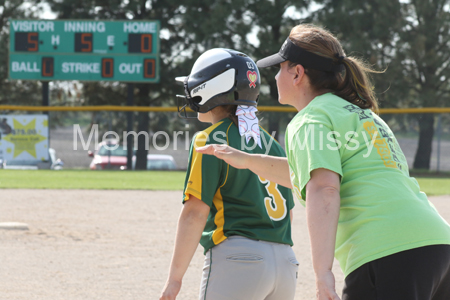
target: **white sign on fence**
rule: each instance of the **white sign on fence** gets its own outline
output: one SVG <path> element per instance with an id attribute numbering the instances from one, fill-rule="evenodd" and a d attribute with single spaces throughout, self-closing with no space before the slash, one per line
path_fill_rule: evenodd
<path id="1" fill-rule="evenodd" d="M 48 115 L 0 115 L 0 160 L 7 161 L 35 161 L 37 162 L 49 160 L 49 140 Z"/>

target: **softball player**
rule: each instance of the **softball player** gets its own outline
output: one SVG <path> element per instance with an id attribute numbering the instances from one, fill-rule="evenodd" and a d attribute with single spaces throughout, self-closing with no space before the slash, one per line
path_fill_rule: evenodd
<path id="1" fill-rule="evenodd" d="M 259 91 L 260 81 L 259 72 L 254 62 L 245 54 L 230 49 L 213 49 L 206 52 L 198 58 L 189 76 L 177 79 L 184 82 L 187 105 L 197 112 L 199 121 L 212 123 L 211 127 L 195 135 L 191 146 L 183 200 L 184 205 L 178 221 L 176 240 L 168 278 L 160 300 L 175 299 L 181 287 L 181 282 L 199 242 L 204 248 L 205 260 L 200 290 L 199 299 L 224 300 L 274 299 L 294 299 L 298 264 L 292 249 L 291 228 L 291 210 L 294 205 L 290 190 L 258 176 L 247 169 L 238 169 L 215 157 L 198 153 L 195 148 L 210 144 L 227 144 L 251 154 L 265 154 L 280 157 L 286 157 L 283 149 L 270 135 L 260 128 L 255 114 Z"/>

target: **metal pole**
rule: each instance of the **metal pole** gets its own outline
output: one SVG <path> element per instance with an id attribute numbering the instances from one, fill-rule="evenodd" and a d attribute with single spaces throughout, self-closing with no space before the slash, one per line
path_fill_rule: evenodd
<path id="1" fill-rule="evenodd" d="M 49 105 L 49 81 L 42 81 L 42 105 L 48 107 Z M 49 111 L 45 111 L 42 113 L 47 115 L 47 119 L 48 137 L 48 148 L 50 148 L 50 120 Z M 49 159 L 50 161 L 50 156 Z"/>
<path id="2" fill-rule="evenodd" d="M 441 135 L 441 118 L 442 114 L 439 114 L 438 116 L 437 133 L 437 172 L 441 171 L 440 170 L 440 153 Z"/>
<path id="3" fill-rule="evenodd" d="M 108 131 L 112 132 L 112 128 L 111 119 L 112 119 L 111 112 L 108 112 Z M 111 150 L 108 150 L 108 162 L 107 169 L 111 169 Z"/>
<path id="4" fill-rule="evenodd" d="M 43 81 L 42 84 L 42 94 L 43 100 L 42 105 L 45 106 L 49 106 L 49 82 L 47 81 Z M 49 112 L 47 111 L 45 111 L 44 114 L 49 114 Z"/>
<path id="5" fill-rule="evenodd" d="M 129 134 L 127 136 L 127 170 L 132 170 L 132 161 L 134 149 L 133 139 L 133 135 Z M 128 89 L 127 96 L 127 106 L 133 106 L 134 104 L 134 84 L 132 83 L 128 83 L 127 85 Z M 131 112 L 127 112 L 127 132 L 130 133 L 133 129 L 133 112 L 129 111 Z"/>

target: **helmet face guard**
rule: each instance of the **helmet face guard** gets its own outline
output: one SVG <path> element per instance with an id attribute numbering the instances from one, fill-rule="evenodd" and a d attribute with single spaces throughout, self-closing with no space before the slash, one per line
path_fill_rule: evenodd
<path id="1" fill-rule="evenodd" d="M 241 105 L 256 106 L 259 95 L 260 79 L 259 72 L 254 62 L 246 55 L 236 51 L 227 49 L 213 49 L 206 52 L 199 58 L 194 66 L 191 74 L 183 78 L 177 78 L 177 81 L 183 81 L 184 91 L 184 96 L 177 95 L 178 100 L 183 98 L 185 103 L 181 108 L 178 101 L 178 113 L 181 118 L 189 118 L 185 109 L 189 106 L 194 112 L 205 113 L 218 106 L 225 105 Z M 206 59 L 201 57 L 205 55 Z"/>
<path id="2" fill-rule="evenodd" d="M 187 99 L 186 96 L 182 95 L 176 95 L 177 99 L 177 112 L 179 117 L 183 119 L 197 119 L 197 116 L 188 116 L 188 112 L 185 110 L 189 107 L 190 107 Z M 181 105 L 180 103 L 181 101 Z"/>

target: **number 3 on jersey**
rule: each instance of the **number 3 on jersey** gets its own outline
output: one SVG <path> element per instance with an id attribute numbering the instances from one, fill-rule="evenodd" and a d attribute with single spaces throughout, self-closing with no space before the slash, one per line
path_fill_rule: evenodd
<path id="1" fill-rule="evenodd" d="M 278 189 L 278 184 L 274 183 L 259 176 L 258 177 L 261 183 L 265 185 L 266 190 L 269 196 L 264 198 L 265 207 L 270 218 L 275 221 L 279 221 L 285 218 L 287 214 L 286 200 Z"/>

